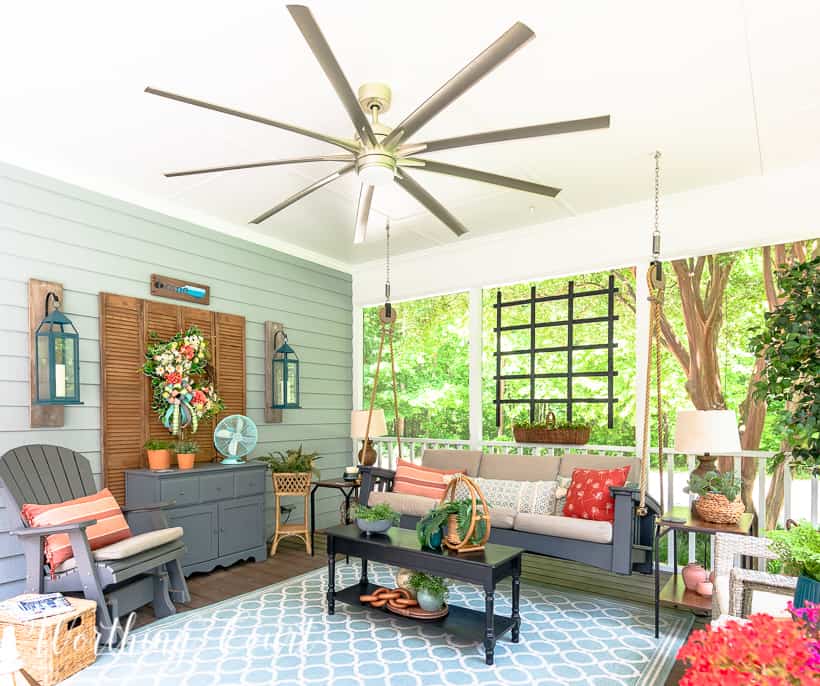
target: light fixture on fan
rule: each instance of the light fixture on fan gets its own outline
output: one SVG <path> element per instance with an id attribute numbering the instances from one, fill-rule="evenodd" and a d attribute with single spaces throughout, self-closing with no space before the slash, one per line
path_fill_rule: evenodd
<path id="1" fill-rule="evenodd" d="M 465 135 L 417 143 L 408 140 L 434 117 L 534 37 L 533 31 L 521 22 L 516 23 L 396 126 L 392 128 L 379 122 L 379 115 L 390 109 L 391 89 L 383 83 L 365 83 L 355 95 L 309 8 L 299 5 L 288 5 L 287 8 L 342 103 L 355 128 L 353 138 L 339 138 L 267 118 L 150 87 L 144 89 L 148 93 L 285 130 L 328 143 L 344 150 L 342 154 L 323 154 L 290 159 L 264 161 L 166 173 L 171 177 L 310 162 L 332 162 L 342 164 L 341 168 L 309 185 L 252 220 L 253 224 L 259 224 L 287 207 L 354 170 L 361 182 L 355 223 L 354 244 L 364 241 L 375 187 L 396 183 L 459 237 L 468 229 L 422 186 L 407 170 L 419 170 L 463 178 L 551 197 L 561 192 L 559 188 L 415 156 L 422 153 L 610 127 L 610 116 L 602 116 Z"/>

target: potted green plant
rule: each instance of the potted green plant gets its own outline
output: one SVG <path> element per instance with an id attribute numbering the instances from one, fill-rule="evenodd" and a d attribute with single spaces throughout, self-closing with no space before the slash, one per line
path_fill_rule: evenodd
<path id="1" fill-rule="evenodd" d="M 150 470 L 161 470 L 170 468 L 170 449 L 171 443 L 167 441 L 154 439 L 149 439 L 143 446 L 146 451 L 148 462 L 148 466 Z"/>
<path id="2" fill-rule="evenodd" d="M 355 515 L 356 523 L 359 529 L 369 536 L 373 533 L 384 533 L 389 530 L 392 526 L 397 525 L 400 519 L 400 514 L 394 510 L 386 503 L 381 503 L 371 507 L 360 505 L 357 507 Z"/>
<path id="3" fill-rule="evenodd" d="M 459 536 L 463 538 L 467 533 L 472 517 L 472 499 L 461 499 L 441 504 L 422 517 L 416 526 L 416 530 L 419 542 L 422 546 L 437 550 L 441 548 L 444 538 L 446 529 L 451 515 L 455 516 Z M 476 544 L 483 538 L 486 526 L 485 520 L 479 519 L 468 543 Z"/>
<path id="4" fill-rule="evenodd" d="M 195 460 L 199 447 L 195 441 L 182 439 L 176 442 L 175 449 L 178 468 L 184 470 L 193 468 Z"/>
<path id="5" fill-rule="evenodd" d="M 739 498 L 742 484 L 741 480 L 735 476 L 734 472 L 722 472 L 710 471 L 702 476 L 692 472 L 688 485 L 683 491 L 699 496 L 695 501 L 694 506 L 695 510 L 700 517 L 707 522 L 723 524 L 734 524 L 738 522 L 745 511 L 745 507 Z"/>
<path id="6" fill-rule="evenodd" d="M 416 598 L 421 609 L 430 612 L 436 612 L 442 609 L 448 593 L 448 589 L 444 579 L 439 577 L 420 572 L 414 572 L 410 578 L 408 585 L 416 591 Z"/>
<path id="7" fill-rule="evenodd" d="M 313 465 L 314 461 L 322 458 L 316 453 L 304 452 L 301 444 L 298 449 L 288 449 L 284 452 L 280 451 L 274 451 L 255 459 L 266 464 L 272 473 L 273 486 L 275 493 L 300 495 L 308 492 L 312 475 L 318 476 L 319 472 Z"/>
<path id="8" fill-rule="evenodd" d="M 820 533 L 809 521 L 803 521 L 784 530 L 775 530 L 767 532 L 766 536 L 772 540 L 772 546 L 783 562 L 783 572 L 798 576 L 798 581 L 794 596 L 794 604 L 796 608 L 803 608 L 806 602 L 820 603 Z"/>

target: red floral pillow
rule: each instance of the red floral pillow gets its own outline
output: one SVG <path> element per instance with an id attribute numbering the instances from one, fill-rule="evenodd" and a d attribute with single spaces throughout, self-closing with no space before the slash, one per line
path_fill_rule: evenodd
<path id="1" fill-rule="evenodd" d="M 614 522 L 614 499 L 609 490 L 609 486 L 623 486 L 626 482 L 630 467 L 627 466 L 609 470 L 574 469 L 572 476 L 572 482 L 567 492 L 566 503 L 563 510 L 564 516 L 599 521 Z"/>

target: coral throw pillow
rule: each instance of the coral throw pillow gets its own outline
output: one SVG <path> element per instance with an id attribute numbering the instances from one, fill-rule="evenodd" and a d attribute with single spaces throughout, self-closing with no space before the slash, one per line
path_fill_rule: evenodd
<path id="1" fill-rule="evenodd" d="M 429 467 L 420 466 L 404 460 L 399 459 L 393 483 L 393 492 L 414 495 L 418 495 L 438 499 L 442 497 L 445 491 L 449 480 L 445 480 L 445 476 L 462 473 L 462 470 L 441 470 Z"/>
<path id="2" fill-rule="evenodd" d="M 128 538 L 132 536 L 130 529 L 117 502 L 108 489 L 104 489 L 96 494 L 51 505 L 23 504 L 21 514 L 30 527 L 38 527 L 53 526 L 96 519 L 96 523 L 85 529 L 91 550 L 94 550 Z M 53 575 L 57 567 L 64 561 L 73 557 L 73 553 L 68 534 L 47 535 L 44 548 L 46 559 Z"/>
<path id="3" fill-rule="evenodd" d="M 590 520 L 614 522 L 614 499 L 609 490 L 609 486 L 623 486 L 626 482 L 630 467 L 625 467 L 608 470 L 593 470 L 576 468 L 573 472 L 571 483 L 567 492 L 563 513 L 565 516 Z"/>

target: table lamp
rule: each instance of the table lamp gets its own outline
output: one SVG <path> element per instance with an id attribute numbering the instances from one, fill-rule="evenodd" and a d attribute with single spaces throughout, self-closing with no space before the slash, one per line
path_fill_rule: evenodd
<path id="1" fill-rule="evenodd" d="M 376 462 L 377 454 L 372 445 L 371 438 L 386 435 L 387 431 L 384 411 L 380 409 L 373 409 L 370 421 L 370 427 L 367 433 L 367 440 L 364 441 L 370 412 L 366 410 L 352 410 L 351 415 L 351 437 L 355 440 L 363 440 L 363 444 L 358 453 L 358 460 L 361 465 L 372 465 Z"/>
<path id="2" fill-rule="evenodd" d="M 702 476 L 711 471 L 716 471 L 715 461 L 718 456 L 728 453 L 735 453 L 741 451 L 736 415 L 732 410 L 712 410 L 708 411 L 688 410 L 677 412 L 675 435 L 675 450 L 684 453 L 695 453 L 699 463 L 692 473 Z"/>

